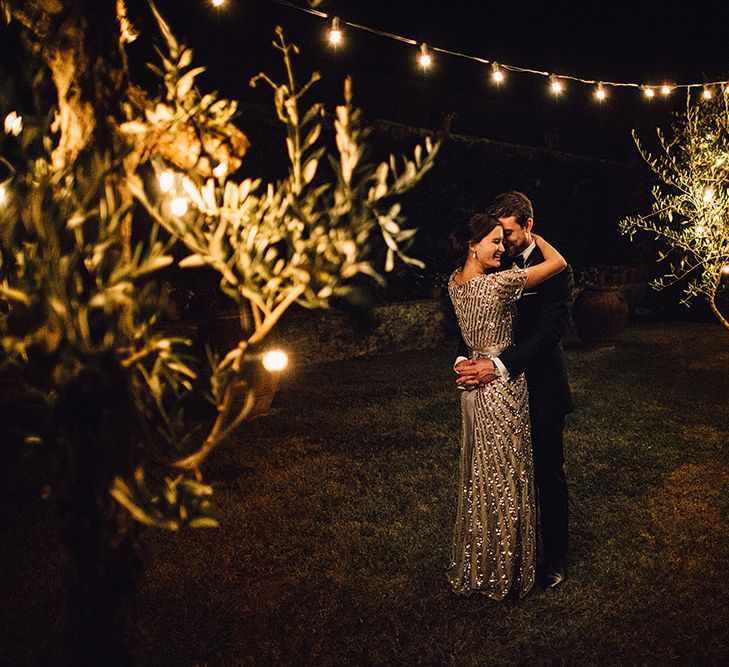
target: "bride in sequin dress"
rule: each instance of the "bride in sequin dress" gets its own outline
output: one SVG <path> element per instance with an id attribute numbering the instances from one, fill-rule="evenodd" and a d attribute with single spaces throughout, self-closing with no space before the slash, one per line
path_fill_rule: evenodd
<path id="1" fill-rule="evenodd" d="M 525 377 L 521 374 L 506 381 L 499 379 L 461 393 L 462 437 L 457 515 L 453 536 L 451 564 L 447 571 L 447 577 L 455 593 L 467 595 L 478 592 L 500 601 L 512 590 L 522 597 L 528 593 L 535 581 L 535 529 L 536 515 L 527 388 Z M 467 224 L 468 254 L 464 267 L 451 274 L 448 289 L 463 337 L 473 359 L 495 356 L 512 343 L 514 304 L 523 291 L 562 271 L 567 263 L 554 248 L 538 236 L 533 235 L 545 258 L 544 262 L 530 267 L 497 271 L 503 249 L 503 231 L 497 220 L 485 214 L 476 214 Z"/>

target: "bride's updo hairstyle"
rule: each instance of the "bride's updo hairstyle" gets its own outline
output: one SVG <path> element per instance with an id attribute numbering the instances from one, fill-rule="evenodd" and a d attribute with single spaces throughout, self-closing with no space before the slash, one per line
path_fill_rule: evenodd
<path id="1" fill-rule="evenodd" d="M 458 257 L 465 256 L 468 252 L 470 243 L 477 244 L 493 230 L 499 225 L 498 219 L 485 213 L 476 213 L 471 217 L 467 223 L 454 231 L 451 236 L 454 251 Z"/>

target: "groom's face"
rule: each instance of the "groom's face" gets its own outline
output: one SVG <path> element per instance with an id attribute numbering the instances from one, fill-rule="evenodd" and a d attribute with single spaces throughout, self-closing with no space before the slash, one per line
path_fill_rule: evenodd
<path id="1" fill-rule="evenodd" d="M 524 228 L 519 223 L 516 216 L 497 218 L 504 231 L 504 244 L 506 252 L 506 256 L 513 257 L 521 253 L 524 249 L 530 245 L 532 241 L 531 230 L 533 222 L 532 218 L 528 219 Z"/>

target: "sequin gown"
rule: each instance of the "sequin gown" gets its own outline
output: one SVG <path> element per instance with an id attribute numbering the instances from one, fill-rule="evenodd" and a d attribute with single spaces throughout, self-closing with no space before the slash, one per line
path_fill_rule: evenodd
<path id="1" fill-rule="evenodd" d="M 462 437 L 457 515 L 453 536 L 451 564 L 447 571 L 448 580 L 456 593 L 468 595 L 476 591 L 500 601 L 512 590 L 523 596 L 532 588 L 535 576 L 535 524 L 536 518 L 527 387 L 525 378 L 522 374 L 507 381 L 496 379 L 483 387 L 461 393 Z M 526 269 L 515 269 L 477 276 L 461 286 L 451 276 L 448 287 L 464 340 L 474 359 L 496 356 L 512 342 L 514 303 L 521 295 L 527 276 Z"/>

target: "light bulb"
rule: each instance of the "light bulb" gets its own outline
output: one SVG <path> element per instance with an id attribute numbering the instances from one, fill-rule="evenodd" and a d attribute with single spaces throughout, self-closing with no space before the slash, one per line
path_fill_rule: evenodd
<path id="1" fill-rule="evenodd" d="M 269 350 L 262 355 L 262 363 L 265 369 L 270 372 L 279 372 L 285 369 L 288 364 L 288 356 L 283 350 Z"/>
<path id="2" fill-rule="evenodd" d="M 423 70 L 428 69 L 432 64 L 432 56 L 427 47 L 427 43 L 422 43 L 420 47 L 420 52 L 418 56 L 418 62 Z"/>
<path id="3" fill-rule="evenodd" d="M 184 215 L 188 210 L 188 202 L 187 198 L 183 197 L 176 197 L 170 201 L 170 209 L 173 215 L 179 217 Z"/>
<path id="4" fill-rule="evenodd" d="M 492 72 L 492 79 L 497 85 L 505 80 L 505 76 L 503 71 L 497 63 L 493 62 L 491 66 Z"/>
<path id="5" fill-rule="evenodd" d="M 707 86 L 703 87 L 702 96 L 705 99 L 711 99 L 713 95 L 711 89 Z"/>
<path id="6" fill-rule="evenodd" d="M 653 98 L 655 95 L 655 91 L 653 88 L 645 86 L 643 89 L 644 95 L 648 98 Z"/>
<path id="7" fill-rule="evenodd" d="M 160 190 L 163 192 L 169 192 L 172 188 L 174 184 L 174 172 L 167 170 L 161 173 L 158 178 L 159 182 Z"/>
<path id="8" fill-rule="evenodd" d="M 703 195 L 703 199 L 706 203 L 707 202 L 711 201 L 714 195 L 714 190 L 713 188 L 709 186 L 704 189 Z"/>
<path id="9" fill-rule="evenodd" d="M 550 75 L 550 87 L 552 91 L 555 95 L 560 95 L 563 91 L 563 86 L 561 82 L 557 79 L 555 75 Z"/>
<path id="10" fill-rule="evenodd" d="M 225 2 L 225 0 L 210 0 L 212 1 L 212 5 L 217 8 L 222 6 Z"/>
<path id="11" fill-rule="evenodd" d="M 602 83 L 598 83 L 597 90 L 596 88 L 595 95 L 596 99 L 601 102 L 606 99 L 607 95 L 603 85 Z"/>
<path id="12" fill-rule="evenodd" d="M 669 85 L 665 84 L 661 87 L 661 91 L 662 95 L 667 96 L 672 92 L 672 88 Z"/>
<path id="13" fill-rule="evenodd" d="M 339 17 L 334 17 L 332 20 L 332 25 L 328 32 L 327 38 L 330 43 L 334 46 L 338 45 L 342 42 L 343 38 L 343 33 L 340 27 Z"/>
<path id="14" fill-rule="evenodd" d="M 7 198 L 7 190 L 5 184 L 0 183 L 0 205 L 2 205 L 6 202 Z"/>
<path id="15" fill-rule="evenodd" d="M 726 274 L 724 275 L 729 275 L 729 264 L 722 266 L 722 273 Z"/>

